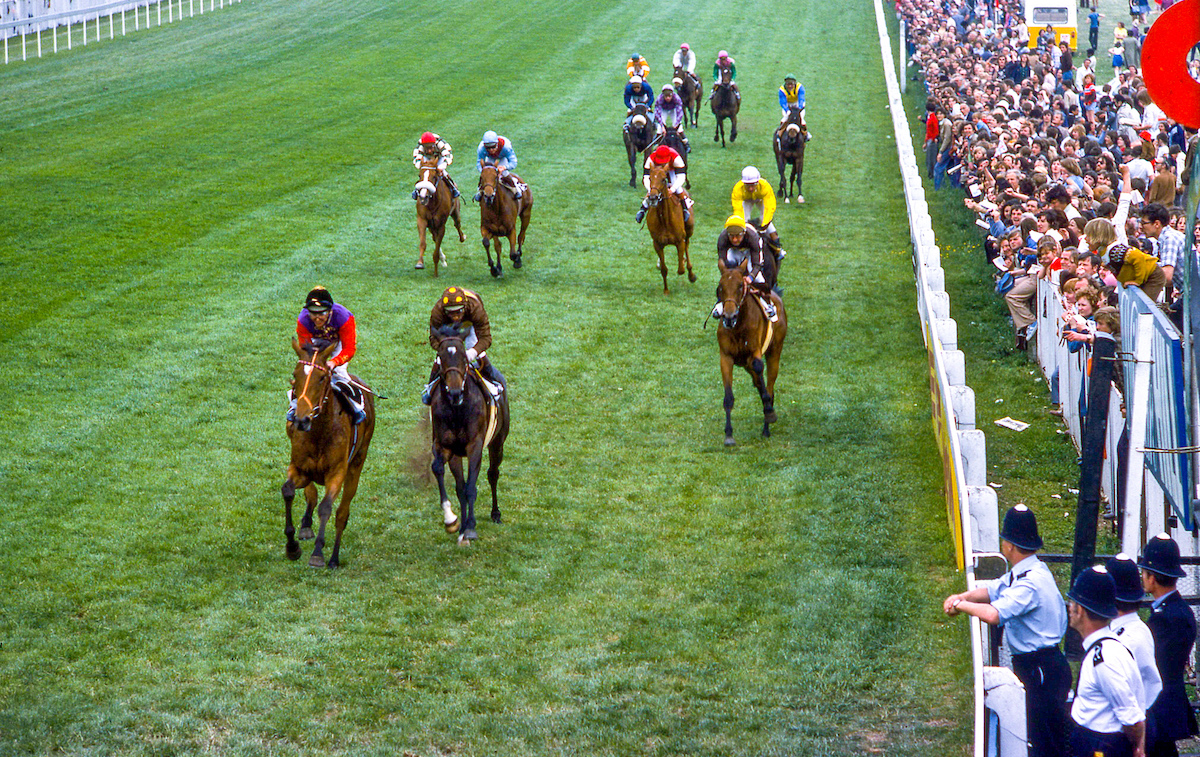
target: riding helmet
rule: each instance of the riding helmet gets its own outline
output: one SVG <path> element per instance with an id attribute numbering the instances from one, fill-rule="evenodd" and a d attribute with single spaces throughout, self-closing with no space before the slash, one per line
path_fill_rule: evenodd
<path id="1" fill-rule="evenodd" d="M 492 146 L 498 144 L 499 139 L 498 135 L 495 131 L 489 130 L 484 133 L 482 140 L 485 146 Z"/>
<path id="2" fill-rule="evenodd" d="M 643 78 L 637 75 L 633 75 L 629 80 L 631 84 L 640 84 L 643 82 Z"/>
<path id="3" fill-rule="evenodd" d="M 631 60 L 636 61 L 641 60 L 641 55 L 638 53 L 633 53 L 631 56 Z"/>
<path id="4" fill-rule="evenodd" d="M 311 313 L 319 313 L 331 310 L 334 304 L 333 298 L 325 287 L 318 285 L 311 290 L 308 294 L 305 301 L 305 308 Z"/>
<path id="5" fill-rule="evenodd" d="M 761 178 L 759 170 L 753 166 L 746 166 L 742 171 L 741 178 L 743 183 L 750 184 L 757 183 Z"/>
<path id="6" fill-rule="evenodd" d="M 664 92 L 668 92 L 674 93 L 675 91 L 674 86 L 669 83 L 663 85 L 661 91 Z"/>
<path id="7" fill-rule="evenodd" d="M 728 52 L 724 50 L 720 50 L 718 54 L 718 58 L 727 58 L 728 56 Z"/>
<path id="8" fill-rule="evenodd" d="M 784 81 L 798 81 L 798 80 L 795 74 L 788 73 L 785 77 Z"/>
<path id="9" fill-rule="evenodd" d="M 742 216 L 736 214 L 731 216 L 725 221 L 724 228 L 727 229 L 736 228 L 745 230 L 746 222 Z"/>
<path id="10" fill-rule="evenodd" d="M 456 311 L 464 308 L 466 303 L 466 292 L 461 288 L 452 286 L 446 289 L 442 296 L 441 302 L 445 311 Z"/>
<path id="11" fill-rule="evenodd" d="M 436 141 L 436 136 L 431 132 L 427 131 L 420 136 L 419 143 L 422 144 L 434 144 Z"/>
<path id="12" fill-rule="evenodd" d="M 681 49 L 686 51 L 690 49 L 690 48 L 689 44 L 685 42 L 681 44 Z"/>
<path id="13" fill-rule="evenodd" d="M 666 145 L 660 145 L 651 155 L 652 162 L 659 165 L 663 165 L 671 163 L 678 154 L 675 150 Z"/>

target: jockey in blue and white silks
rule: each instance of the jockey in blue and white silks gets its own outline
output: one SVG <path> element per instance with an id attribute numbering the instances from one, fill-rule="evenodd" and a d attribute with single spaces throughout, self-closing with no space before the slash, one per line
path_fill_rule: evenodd
<path id="1" fill-rule="evenodd" d="M 498 135 L 495 131 L 488 130 L 484 135 L 477 149 L 477 171 L 481 171 L 486 166 L 495 166 L 499 171 L 501 181 L 507 185 L 513 192 L 515 198 L 520 199 L 524 188 L 524 184 L 519 177 L 512 173 L 517 164 L 517 158 L 511 141 Z M 474 199 L 478 202 L 481 194 L 477 193 Z"/>

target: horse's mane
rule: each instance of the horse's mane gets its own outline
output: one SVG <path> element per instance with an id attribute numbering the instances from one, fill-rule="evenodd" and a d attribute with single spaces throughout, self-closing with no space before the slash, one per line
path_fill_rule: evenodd
<path id="1" fill-rule="evenodd" d="M 444 324 L 436 328 L 436 333 L 443 338 L 462 338 L 457 327 L 453 324 Z"/>

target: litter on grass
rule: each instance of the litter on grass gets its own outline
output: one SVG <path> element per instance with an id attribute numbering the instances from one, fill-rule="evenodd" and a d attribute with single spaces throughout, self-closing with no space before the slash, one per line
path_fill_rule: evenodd
<path id="1" fill-rule="evenodd" d="M 1030 424 L 1028 423 L 1013 419 L 1007 416 L 994 422 L 996 425 L 1011 429 L 1015 431 L 1022 431 L 1028 428 Z"/>

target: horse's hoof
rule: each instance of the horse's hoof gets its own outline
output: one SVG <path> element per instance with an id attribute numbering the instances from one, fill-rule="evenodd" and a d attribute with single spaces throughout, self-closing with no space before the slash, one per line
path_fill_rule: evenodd
<path id="1" fill-rule="evenodd" d="M 764 421 L 769 424 L 776 423 L 778 420 L 776 412 L 773 410 L 764 413 Z"/>
<path id="2" fill-rule="evenodd" d="M 723 444 L 727 447 L 735 446 L 736 443 L 734 438 L 731 436 L 726 436 Z"/>
<path id="3" fill-rule="evenodd" d="M 477 532 L 473 529 L 467 529 L 462 533 L 461 538 L 468 541 L 472 541 L 478 539 Z"/>
<path id="4" fill-rule="evenodd" d="M 764 424 L 762 434 L 763 438 L 769 438 L 771 435 L 770 430 L 768 425 Z"/>
<path id="5" fill-rule="evenodd" d="M 330 560 L 325 567 L 329 569 L 335 569 L 340 568 L 340 560 Z"/>
<path id="6" fill-rule="evenodd" d="M 697 278 L 693 271 L 689 270 L 688 273 L 689 282 L 694 283 L 697 281 Z"/>
<path id="7" fill-rule="evenodd" d="M 491 519 L 494 523 L 498 524 L 502 524 L 502 518 L 500 512 L 496 512 L 491 514 Z"/>
<path id="8" fill-rule="evenodd" d="M 511 260 L 512 260 L 514 269 L 521 269 L 522 265 L 521 255 L 519 254 L 515 256 L 510 256 Z"/>
<path id="9" fill-rule="evenodd" d="M 457 540 L 457 545 L 460 547 L 471 547 L 471 541 L 465 538 L 465 536 L 460 534 Z"/>
<path id="10" fill-rule="evenodd" d="M 493 278 L 499 278 L 503 275 L 500 267 L 496 266 L 491 266 L 490 271 Z"/>
<path id="11" fill-rule="evenodd" d="M 631 187 L 635 187 L 636 185 L 634 180 L 632 179 L 631 178 L 629 185 Z"/>
<path id="12" fill-rule="evenodd" d="M 314 533 L 311 528 L 301 528 L 298 534 L 298 540 L 310 540 L 314 538 Z"/>
<path id="13" fill-rule="evenodd" d="M 797 203 L 800 204 L 804 203 L 805 201 L 804 197 L 802 195 L 798 195 L 797 198 Z"/>
<path id="14" fill-rule="evenodd" d="M 322 556 L 316 555 L 312 555 L 307 563 L 311 567 L 320 568 L 325 566 L 325 562 Z"/>
<path id="15" fill-rule="evenodd" d="M 716 142 L 720 141 L 719 136 L 715 135 L 713 141 Z"/>
<path id="16" fill-rule="evenodd" d="M 455 519 L 452 523 L 444 524 L 444 527 L 447 534 L 452 534 L 456 533 L 459 529 L 459 520 Z"/>
<path id="17" fill-rule="evenodd" d="M 787 197 L 785 197 L 784 200 L 785 204 L 790 204 L 790 199 Z"/>
<path id="18" fill-rule="evenodd" d="M 286 556 L 289 560 L 294 561 L 300 557 L 302 552 L 298 544 L 294 547 L 288 546 L 285 550 Z"/>
<path id="19" fill-rule="evenodd" d="M 425 268 L 425 264 L 424 264 L 423 260 L 418 260 L 415 265 L 414 268 L 418 270 L 421 270 Z"/>

